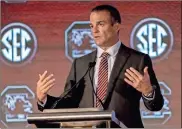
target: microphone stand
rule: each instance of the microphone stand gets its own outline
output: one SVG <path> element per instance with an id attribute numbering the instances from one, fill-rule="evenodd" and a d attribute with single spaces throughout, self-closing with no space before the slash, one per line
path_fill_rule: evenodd
<path id="1" fill-rule="evenodd" d="M 96 62 L 91 62 L 90 61 L 89 66 L 85 74 L 84 74 L 82 78 L 80 78 L 80 80 L 69 89 L 58 97 L 60 98 L 54 102 L 51 108 L 52 109 L 54 109 L 58 103 L 59 102 L 66 96 L 68 95 L 70 91 L 73 91 L 71 90 L 77 86 L 77 84 L 81 83 L 80 82 L 85 76 L 88 72 L 91 73 L 89 72 L 91 68 L 95 66 Z"/>

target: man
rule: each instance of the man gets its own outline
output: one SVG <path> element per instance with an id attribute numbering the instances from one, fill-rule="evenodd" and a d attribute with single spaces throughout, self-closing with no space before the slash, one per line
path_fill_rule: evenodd
<path id="1" fill-rule="evenodd" d="M 161 109 L 163 105 L 163 98 L 161 94 L 159 85 L 152 67 L 152 63 L 150 57 L 147 55 L 136 51 L 125 46 L 119 39 L 119 32 L 121 24 L 121 20 L 120 15 L 117 9 L 109 5 L 101 5 L 92 9 L 90 16 L 90 25 L 94 40 L 97 45 L 97 50 L 87 55 L 80 58 L 74 60 L 72 67 L 66 82 L 65 90 L 67 91 L 76 83 L 81 79 L 76 88 L 73 88 L 73 90 L 56 104 L 54 108 L 78 108 L 76 107 L 84 108 L 93 107 L 102 108 L 106 110 L 114 110 L 118 119 L 122 122 L 128 127 L 132 127 L 137 128 L 143 127 L 142 121 L 141 119 L 139 107 L 140 103 L 141 96 L 147 109 L 151 111 L 157 111 Z M 47 71 L 41 75 L 37 84 L 37 92 L 38 104 L 39 110 L 48 109 L 52 107 L 53 105 L 59 98 L 51 96 L 47 94 L 48 90 L 54 85 L 55 80 L 52 74 L 47 77 Z M 96 62 L 95 67 L 92 67 L 88 73 L 84 77 L 84 75 L 88 69 L 90 62 Z M 114 127 L 118 127 L 112 123 L 111 126 Z M 103 125 L 99 127 L 105 127 Z"/>

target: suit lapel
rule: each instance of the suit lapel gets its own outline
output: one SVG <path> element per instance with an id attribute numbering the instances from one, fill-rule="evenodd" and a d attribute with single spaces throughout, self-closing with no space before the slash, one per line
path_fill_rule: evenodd
<path id="1" fill-rule="evenodd" d="M 92 84 L 94 87 L 93 77 L 94 79 L 94 68 L 93 66 L 90 70 L 90 73 L 88 72 L 87 76 L 85 77 L 87 85 L 87 89 L 86 87 L 87 91 L 86 92 L 87 96 L 86 94 L 87 98 L 87 102 L 89 102 L 88 108 L 89 107 L 93 107 L 94 105 L 94 98 Z M 84 64 L 87 64 L 87 68 L 90 62 L 95 62 L 97 51 L 96 50 L 91 54 L 89 54 L 91 55 L 87 57 L 87 63 Z M 91 75 L 91 79 L 90 80 L 89 74 Z"/>
<path id="2" fill-rule="evenodd" d="M 121 43 L 120 49 L 119 50 L 116 56 L 116 57 L 111 73 L 108 85 L 108 89 L 106 94 L 106 98 L 104 104 L 107 105 L 110 100 L 112 93 L 113 90 L 115 86 L 115 84 L 118 78 L 120 72 L 123 68 L 123 67 L 125 64 L 129 56 L 129 52 L 127 51 L 127 47 L 126 47 Z"/>

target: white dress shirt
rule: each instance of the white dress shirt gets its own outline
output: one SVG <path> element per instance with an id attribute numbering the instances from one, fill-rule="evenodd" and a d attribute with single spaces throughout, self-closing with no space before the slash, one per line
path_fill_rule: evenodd
<path id="1" fill-rule="evenodd" d="M 121 45 L 121 41 L 118 41 L 118 42 L 109 48 L 105 51 L 101 48 L 98 46 L 97 49 L 96 63 L 94 71 L 94 81 L 93 79 L 94 83 L 94 89 L 96 94 L 96 89 L 98 85 L 98 80 L 99 66 L 102 58 L 101 56 L 103 52 L 107 52 L 110 56 L 108 56 L 108 80 L 109 82 L 111 72 L 116 58 L 116 56 L 118 52 Z M 94 106 L 96 103 L 96 97 L 94 94 Z"/>

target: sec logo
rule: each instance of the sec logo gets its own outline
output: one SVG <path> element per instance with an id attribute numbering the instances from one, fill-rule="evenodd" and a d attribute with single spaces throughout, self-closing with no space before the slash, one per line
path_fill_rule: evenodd
<path id="1" fill-rule="evenodd" d="M 140 22 L 136 24 L 132 31 L 130 39 L 130 46 L 134 49 L 149 55 L 151 58 L 153 62 L 159 61 L 163 59 L 167 58 L 167 57 L 171 50 L 173 45 L 173 34 L 168 24 L 160 19 L 156 18 L 147 18 L 140 21 Z"/>
<path id="2" fill-rule="evenodd" d="M 1 51 L 1 56 L 0 56 L 2 61 L 9 65 L 18 66 L 23 65 L 31 61 L 35 54 L 37 49 L 37 40 L 35 35 L 31 28 L 26 25 L 22 23 L 11 23 L 4 27 L 1 31 L 1 43 L 0 47 Z"/>

